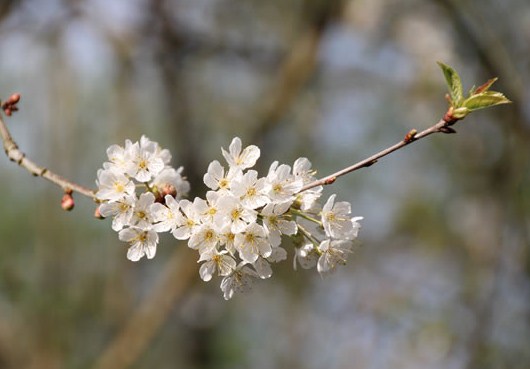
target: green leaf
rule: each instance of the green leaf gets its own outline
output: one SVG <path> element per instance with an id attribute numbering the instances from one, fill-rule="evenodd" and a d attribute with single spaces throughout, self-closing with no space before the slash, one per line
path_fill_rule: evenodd
<path id="1" fill-rule="evenodd" d="M 437 62 L 441 68 L 444 74 L 449 91 L 451 100 L 452 106 L 457 107 L 461 106 L 463 98 L 463 89 L 461 80 L 458 74 L 454 69 L 447 65 L 441 62 Z"/>
<path id="2" fill-rule="evenodd" d="M 477 88 L 473 88 L 470 92 L 470 95 L 473 95 L 480 94 L 480 93 L 488 91 L 489 89 L 498 79 L 497 77 L 490 79 L 485 83 Z"/>
<path id="3" fill-rule="evenodd" d="M 503 104 L 511 103 L 512 102 L 501 93 L 494 91 L 485 91 L 480 93 L 473 95 L 465 100 L 461 105 L 472 111 L 493 106 Z"/>

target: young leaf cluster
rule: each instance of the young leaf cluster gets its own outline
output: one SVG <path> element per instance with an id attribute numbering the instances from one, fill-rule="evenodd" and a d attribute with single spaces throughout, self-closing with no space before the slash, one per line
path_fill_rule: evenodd
<path id="1" fill-rule="evenodd" d="M 457 72 L 451 67 L 439 61 L 438 63 L 443 72 L 449 92 L 448 99 L 450 105 L 449 112 L 449 116 L 456 121 L 465 118 L 469 113 L 473 111 L 498 105 L 512 102 L 500 92 L 489 90 L 493 83 L 497 81 L 497 78 L 493 78 L 478 87 L 473 87 L 469 92 L 467 96 L 464 95 L 461 79 Z"/>

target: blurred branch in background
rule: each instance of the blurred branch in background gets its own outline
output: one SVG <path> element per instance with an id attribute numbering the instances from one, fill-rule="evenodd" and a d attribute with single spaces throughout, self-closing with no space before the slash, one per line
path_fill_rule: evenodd
<path id="1" fill-rule="evenodd" d="M 130 367 L 142 354 L 149 346 L 152 340 L 167 319 L 174 306 L 183 300 L 189 290 L 197 279 L 197 271 L 195 255 L 187 250 L 175 250 L 170 258 L 166 263 L 163 270 L 152 288 L 152 292 L 148 294 L 136 309 L 97 360 L 94 369 L 118 369 Z M 182 244 L 177 247 L 184 247 Z"/>
<path id="2" fill-rule="evenodd" d="M 329 25 L 339 20 L 341 16 L 345 2 L 341 0 L 334 0 L 330 1 L 305 1 L 304 14 L 307 20 L 304 31 L 290 49 L 289 53 L 285 57 L 270 90 L 264 98 L 262 107 L 258 112 L 258 123 L 249 141 L 261 146 L 267 134 L 279 123 L 297 95 L 313 75 L 315 71 L 321 40 Z"/>
<path id="3" fill-rule="evenodd" d="M 186 281 L 195 269 L 194 260 L 177 249 L 164 268 L 164 274 L 173 276 L 161 278 L 154 287 L 158 292 L 145 297 L 144 301 L 119 334 L 111 343 L 96 364 L 96 369 L 120 369 L 129 367 L 140 356 L 168 316 L 171 306 L 177 303 L 184 289 L 182 285 L 174 282 L 178 277 Z M 153 23 L 146 23 L 146 33 L 153 30 L 160 33 L 150 36 L 160 40 L 160 46 L 156 52 L 161 67 L 166 89 L 164 94 L 166 107 L 175 127 L 175 140 L 180 143 L 180 156 L 191 183 L 196 185 L 202 181 L 202 174 L 198 171 L 200 150 L 186 143 L 198 141 L 196 129 L 190 123 L 186 94 L 183 86 L 181 72 L 182 59 L 188 51 L 181 49 L 185 39 L 168 17 L 162 2 L 154 1 L 150 4 Z M 260 142 L 279 121 L 314 70 L 320 38 L 328 25 L 340 12 L 339 4 L 343 1 L 323 1 L 310 13 L 314 23 L 307 24 L 307 29 L 292 46 L 279 67 L 273 88 L 264 99 L 262 117 L 253 130 L 251 142 Z M 180 271 L 178 263 L 186 265 L 186 271 Z M 182 277 L 177 273 L 185 273 Z"/>

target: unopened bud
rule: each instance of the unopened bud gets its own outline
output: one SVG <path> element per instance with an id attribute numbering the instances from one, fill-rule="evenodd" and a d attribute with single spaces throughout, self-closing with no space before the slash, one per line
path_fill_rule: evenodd
<path id="1" fill-rule="evenodd" d="M 172 195 L 170 196 L 175 197 L 177 196 L 177 192 L 176 187 L 170 184 L 166 184 L 160 189 L 160 193 L 163 198 L 167 195 Z"/>
<path id="2" fill-rule="evenodd" d="M 416 129 L 412 129 L 405 135 L 404 139 L 405 143 L 409 143 L 413 141 L 417 133 L 417 131 Z"/>
<path id="3" fill-rule="evenodd" d="M 20 101 L 21 95 L 18 93 L 14 93 L 9 97 L 8 102 L 11 104 L 16 104 Z"/>
<path id="4" fill-rule="evenodd" d="M 73 197 L 71 193 L 66 192 L 63 196 L 61 202 L 61 206 L 63 210 L 68 211 L 72 210 L 74 208 L 75 204 Z"/>
<path id="5" fill-rule="evenodd" d="M 98 219 L 105 219 L 105 217 L 103 217 L 100 211 L 100 207 L 98 206 L 97 206 L 94 212 L 94 217 Z"/>
<path id="6" fill-rule="evenodd" d="M 5 108 L 4 111 L 7 116 L 11 116 L 12 114 L 12 110 L 9 108 Z"/>

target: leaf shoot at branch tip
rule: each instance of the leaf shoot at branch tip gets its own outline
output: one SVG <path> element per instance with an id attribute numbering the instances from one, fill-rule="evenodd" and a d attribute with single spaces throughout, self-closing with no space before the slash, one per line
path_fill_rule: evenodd
<path id="1" fill-rule="evenodd" d="M 500 92 L 494 91 L 489 91 L 489 88 L 497 81 L 497 77 L 489 79 L 488 81 L 476 88 L 474 86 L 469 92 L 469 96 L 464 97 L 461 79 L 457 72 L 450 66 L 441 62 L 437 62 L 443 72 L 449 91 L 450 116 L 455 119 L 463 119 L 471 112 L 477 110 L 503 104 L 512 103 L 509 99 Z"/>

